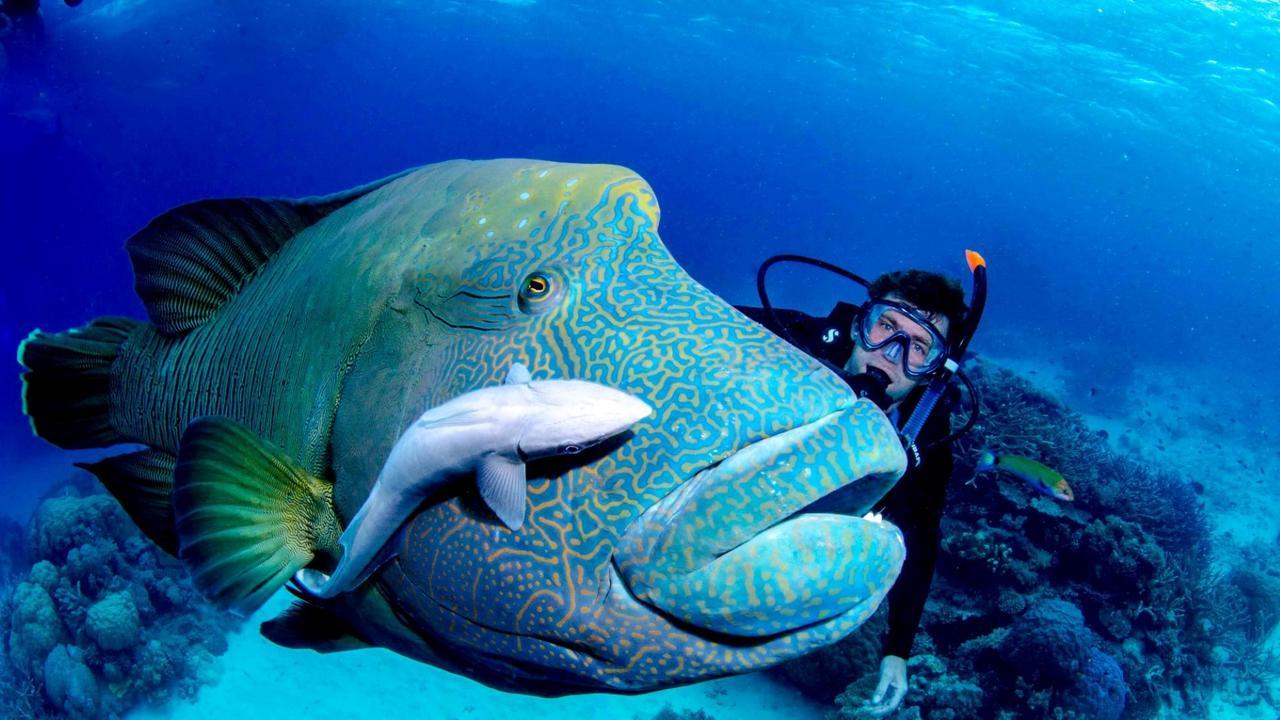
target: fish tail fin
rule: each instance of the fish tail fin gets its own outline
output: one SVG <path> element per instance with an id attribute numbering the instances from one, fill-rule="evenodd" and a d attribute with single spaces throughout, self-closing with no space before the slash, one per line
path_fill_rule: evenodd
<path id="1" fill-rule="evenodd" d="M 226 418 L 204 417 L 190 423 L 180 443 L 174 478 L 173 505 L 181 558 L 190 566 L 194 583 L 212 600 L 247 616 L 315 557 L 316 549 L 336 546 L 338 534 L 330 484 L 311 475 L 284 452 L 245 427 Z"/>
<path id="2" fill-rule="evenodd" d="M 102 317 L 94 320 L 85 326 L 58 333 L 35 330 L 18 346 L 17 360 L 27 369 L 22 375 L 23 411 L 36 435 L 62 448 L 71 449 L 106 447 L 131 440 L 114 428 L 110 421 L 110 390 L 112 367 L 123 345 L 142 322 L 125 317 Z"/>
<path id="3" fill-rule="evenodd" d="M 980 453 L 976 468 L 977 472 L 984 472 L 992 470 L 996 467 L 996 458 L 992 452 L 985 450 Z"/>

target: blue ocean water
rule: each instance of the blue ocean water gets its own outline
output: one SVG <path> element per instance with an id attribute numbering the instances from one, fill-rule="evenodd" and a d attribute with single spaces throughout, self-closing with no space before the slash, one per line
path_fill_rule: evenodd
<path id="1" fill-rule="evenodd" d="M 754 267 L 768 254 L 789 249 L 835 259 L 868 274 L 912 263 L 963 274 L 961 247 L 974 246 L 991 257 L 995 285 L 989 327 L 1035 330 L 1049 343 L 1086 336 L 1143 359 L 1195 356 L 1203 346 L 1230 348 L 1231 363 L 1253 371 L 1275 354 L 1279 220 L 1271 208 L 1277 183 L 1276 12 L 1272 3 L 1036 4 L 764 3 L 373 3 L 356 10 L 337 3 L 116 2 L 47 7 L 44 47 L 10 54 L 4 96 L 3 216 L 11 258 L 5 269 L 3 324 L 7 338 L 20 337 L 29 326 L 66 327 L 95 312 L 134 310 L 122 240 L 152 216 L 182 201 L 209 195 L 321 193 L 439 158 L 519 155 L 625 164 L 651 181 L 664 207 L 663 237 L 694 276 L 727 298 L 750 301 Z M 1238 307 L 1251 321 L 1223 336 L 1219 317 Z"/>
<path id="2" fill-rule="evenodd" d="M 731 302 L 752 303 L 756 264 L 778 251 L 815 254 L 869 276 L 908 265 L 964 276 L 963 248 L 978 248 L 991 263 L 991 299 L 975 350 L 1054 361 L 1067 351 L 1096 364 L 1099 377 L 1115 375 L 1114 365 L 1182 368 L 1195 383 L 1171 391 L 1234 397 L 1245 408 L 1264 397 L 1256 422 L 1275 428 L 1273 363 L 1280 347 L 1280 7 L 1271 1 L 960 3 L 779 1 L 661 2 L 251 2 L 247 0 L 87 0 L 76 9 L 46 1 L 42 39 L 8 37 L 0 75 L 0 344 L 10 353 L 31 328 L 64 329 L 101 314 L 142 315 L 122 242 L 155 215 L 183 202 L 210 196 L 303 196 L 334 192 L 416 165 L 453 158 L 525 157 L 627 165 L 648 179 L 662 205 L 661 237 L 692 276 Z M 0 384 L 0 462 L 11 467 L 52 467 L 68 459 L 31 436 L 21 414 L 17 365 Z M 784 278 L 783 302 L 817 312 L 851 292 L 835 281 Z M 25 520 L 39 494 L 39 475 L 15 473 L 0 479 L 7 514 Z"/>

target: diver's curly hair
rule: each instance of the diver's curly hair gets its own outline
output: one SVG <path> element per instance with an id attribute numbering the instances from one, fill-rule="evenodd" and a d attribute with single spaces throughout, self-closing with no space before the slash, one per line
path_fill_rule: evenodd
<path id="1" fill-rule="evenodd" d="M 893 294 L 925 312 L 940 314 L 948 318 L 951 328 L 958 328 L 968 311 L 961 285 L 956 279 L 933 272 L 915 269 L 908 269 L 883 274 L 873 281 L 868 288 L 871 299 L 880 299 Z"/>

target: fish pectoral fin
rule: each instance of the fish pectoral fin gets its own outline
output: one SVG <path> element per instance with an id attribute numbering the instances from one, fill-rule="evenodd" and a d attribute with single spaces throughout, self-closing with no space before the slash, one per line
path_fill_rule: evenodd
<path id="1" fill-rule="evenodd" d="M 526 468 L 524 463 L 494 454 L 485 457 L 479 465 L 476 472 L 479 491 L 488 506 L 506 526 L 512 530 L 518 530 L 522 526 L 525 512 L 526 488 Z"/>
<path id="2" fill-rule="evenodd" d="M 526 366 L 517 362 L 513 362 L 508 371 L 504 384 L 524 384 L 532 381 L 530 372 Z"/>
<path id="3" fill-rule="evenodd" d="M 308 602 L 296 602 L 281 615 L 260 625 L 260 633 L 273 643 L 290 649 L 309 649 L 322 653 L 328 653 L 371 648 L 370 644 L 359 637 L 353 627 L 330 611 Z"/>
<path id="4" fill-rule="evenodd" d="M 172 501 L 173 481 L 176 459 L 172 454 L 158 450 L 145 450 L 114 456 L 93 463 L 75 463 L 80 467 L 92 473 L 116 499 L 143 533 L 158 546 L 176 558 L 179 552 Z"/>
<path id="5" fill-rule="evenodd" d="M 244 426 L 225 418 L 204 417 L 190 423 L 181 440 L 174 476 L 173 505 L 181 558 L 190 566 L 194 583 L 213 601 L 247 615 L 313 559 L 315 548 L 328 542 L 329 536 L 336 535 L 337 520 L 332 507 L 332 486 L 306 472 L 288 455 Z"/>

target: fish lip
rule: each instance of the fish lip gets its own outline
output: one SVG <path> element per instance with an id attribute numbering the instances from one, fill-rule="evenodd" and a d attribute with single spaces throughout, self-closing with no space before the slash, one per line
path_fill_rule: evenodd
<path id="1" fill-rule="evenodd" d="M 664 496 L 634 517 L 622 531 L 621 537 L 626 538 L 641 535 L 648 516 L 664 505 L 674 504 L 673 511 L 678 513 L 686 506 L 687 498 L 681 499 L 681 495 L 696 488 L 704 482 L 709 482 L 708 475 L 750 452 L 757 452 L 764 443 L 777 443 L 779 438 L 814 428 L 849 410 L 849 405 L 842 403 L 834 409 L 823 413 L 818 417 L 799 422 L 783 430 L 750 441 L 736 447 L 685 476 Z M 769 528 L 765 527 L 743 538 L 734 547 L 746 542 Z M 774 518 L 769 527 L 786 520 L 794 514 Z M 732 551 L 731 547 L 722 549 L 716 556 Z M 615 562 L 618 551 L 615 547 Z"/>
<path id="2" fill-rule="evenodd" d="M 703 477 L 737 458 L 743 457 L 745 453 L 754 452 L 764 443 L 777 441 L 780 437 L 813 427 L 847 410 L 846 407 L 825 413 L 820 417 L 799 423 L 785 429 L 748 442 L 733 449 L 719 458 L 700 468 L 687 476 L 672 490 L 677 493 L 680 489 L 700 482 Z M 731 551 L 769 529 L 798 515 L 803 510 L 778 518 L 767 526 L 760 529 L 733 547 L 723 550 L 718 556 Z M 631 524 L 622 532 L 625 536 L 631 529 Z M 806 508 L 819 500 L 815 499 L 806 504 Z M 640 517 L 633 519 L 632 524 L 639 521 Z M 836 488 L 830 492 L 835 492 L 842 488 Z"/>
<path id="3" fill-rule="evenodd" d="M 655 501 L 630 520 L 621 533 L 621 537 L 627 537 L 637 530 L 637 526 L 642 524 L 647 514 L 670 500 L 675 496 L 693 486 L 697 485 L 705 476 L 735 459 L 758 448 L 763 443 L 775 441 L 780 437 L 815 425 L 848 410 L 848 405 L 841 404 L 834 409 L 824 413 L 819 417 L 799 422 L 785 429 L 760 437 L 727 450 L 723 454 L 684 476 L 663 496 Z"/>
<path id="4" fill-rule="evenodd" d="M 810 427 L 827 420 L 846 411 L 848 407 L 841 407 L 823 414 L 819 417 L 798 423 L 785 429 L 748 442 L 732 449 L 718 459 L 700 468 L 685 478 L 684 483 L 692 482 L 702 475 L 719 467 L 744 453 L 752 451 L 763 443 L 775 440 L 780 437 Z"/>
<path id="5" fill-rule="evenodd" d="M 721 559 L 800 515 L 815 511 L 814 502 L 839 490 L 849 488 L 844 512 L 826 514 L 856 518 L 863 515 L 891 489 L 904 471 L 907 458 L 887 417 L 868 400 L 860 400 L 790 428 L 741 446 L 714 463 L 709 463 L 636 517 L 626 529 L 615 548 L 614 561 L 629 589 L 645 602 L 699 626 L 713 598 L 696 599 L 713 590 L 692 580 L 696 573 L 712 572 Z M 809 623 L 798 623 L 787 632 Z M 681 605 L 691 613 L 682 615 Z"/>
<path id="6" fill-rule="evenodd" d="M 748 453 L 757 451 L 764 442 L 776 442 L 784 436 L 795 436 L 805 431 L 811 431 L 845 413 L 850 409 L 846 406 L 823 414 L 819 417 L 797 424 L 791 427 L 745 444 L 732 451 L 718 460 L 700 469 L 689 476 L 682 485 L 697 482 L 704 475 Z M 725 549 L 721 554 L 725 554 L 748 542 L 768 530 L 803 514 L 821 512 L 859 517 L 866 511 L 844 511 L 821 509 L 821 502 L 847 488 L 857 484 L 860 478 L 853 478 L 843 484 L 833 488 L 817 497 L 808 498 L 804 506 L 788 514 L 780 515 L 747 537 L 732 548 Z M 796 445 L 804 440 L 802 435 Z"/>

